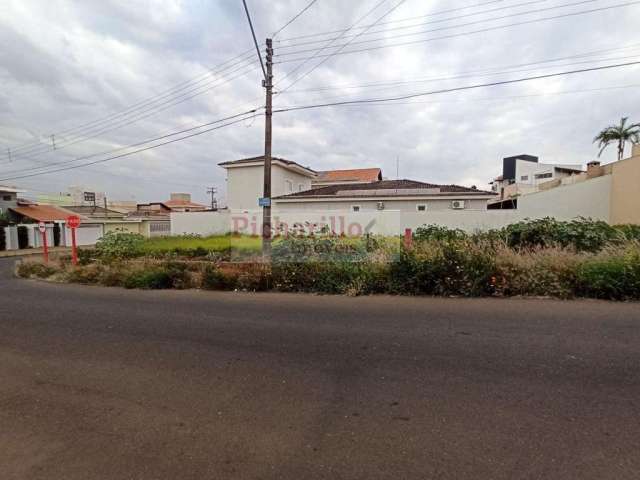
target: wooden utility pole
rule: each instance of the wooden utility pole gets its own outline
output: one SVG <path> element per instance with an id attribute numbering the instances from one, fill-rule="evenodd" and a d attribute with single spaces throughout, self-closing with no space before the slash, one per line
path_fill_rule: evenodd
<path id="1" fill-rule="evenodd" d="M 265 127 L 264 177 L 263 200 L 262 252 L 265 259 L 270 258 L 271 250 L 271 176 L 272 150 L 272 106 L 273 84 L 273 54 L 272 39 L 268 38 L 266 41 L 266 78 L 263 82 L 266 92 Z"/>

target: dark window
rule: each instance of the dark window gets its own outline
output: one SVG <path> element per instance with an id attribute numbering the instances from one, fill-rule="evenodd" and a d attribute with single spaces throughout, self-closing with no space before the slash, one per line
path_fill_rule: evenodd
<path id="1" fill-rule="evenodd" d="M 537 179 L 552 178 L 553 174 L 550 172 L 548 173 L 546 173 L 536 174 L 535 177 Z"/>
<path id="2" fill-rule="evenodd" d="M 12 200 L 12 196 L 10 195 L 5 195 L 2 197 L 3 201 L 10 201 Z"/>

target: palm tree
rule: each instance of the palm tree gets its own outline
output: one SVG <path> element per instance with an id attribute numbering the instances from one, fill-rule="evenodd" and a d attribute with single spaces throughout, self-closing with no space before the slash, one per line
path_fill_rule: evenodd
<path id="1" fill-rule="evenodd" d="M 617 142 L 618 146 L 618 160 L 622 160 L 624 156 L 624 150 L 627 142 L 634 144 L 640 143 L 640 123 L 638 123 L 627 125 L 628 117 L 622 117 L 619 125 L 612 125 L 604 129 L 594 138 L 593 142 L 598 143 L 599 151 L 598 157 L 600 157 L 605 149 L 611 144 Z"/>

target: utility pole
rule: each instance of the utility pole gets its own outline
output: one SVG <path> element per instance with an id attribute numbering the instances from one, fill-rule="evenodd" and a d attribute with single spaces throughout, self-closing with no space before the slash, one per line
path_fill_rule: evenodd
<path id="1" fill-rule="evenodd" d="M 49 137 L 51 138 L 53 150 L 56 150 L 55 135 L 56 134 L 53 134 Z"/>
<path id="2" fill-rule="evenodd" d="M 264 259 L 269 259 L 271 254 L 271 174 L 272 152 L 272 107 L 273 85 L 273 55 L 272 38 L 266 38 L 266 79 L 262 81 L 266 91 L 265 126 L 264 178 L 263 202 L 262 251 Z"/>
<path id="3" fill-rule="evenodd" d="M 10 147 L 7 147 L 7 153 L 10 164 L 12 161 L 12 155 Z"/>
<path id="4" fill-rule="evenodd" d="M 211 195 L 211 210 L 216 212 L 217 208 L 217 201 L 215 196 L 217 192 L 217 188 L 213 186 L 207 189 L 207 194 Z"/>

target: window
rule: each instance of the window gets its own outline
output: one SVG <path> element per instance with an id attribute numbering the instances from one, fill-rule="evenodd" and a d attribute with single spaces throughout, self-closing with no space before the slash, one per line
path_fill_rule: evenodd
<path id="1" fill-rule="evenodd" d="M 299 184 L 299 191 L 303 191 L 304 190 L 304 186 L 303 184 Z"/>
<path id="2" fill-rule="evenodd" d="M 3 195 L 2 200 L 5 201 L 11 201 L 12 199 L 11 195 Z"/>
<path id="3" fill-rule="evenodd" d="M 521 181 L 528 181 L 529 179 L 529 175 L 525 175 L 521 176 Z"/>
<path id="4" fill-rule="evenodd" d="M 427 210 L 427 206 L 424 204 L 419 204 L 415 206 L 417 207 L 416 208 L 417 212 L 426 212 Z"/>
<path id="5" fill-rule="evenodd" d="M 546 173 L 536 174 L 535 177 L 537 179 L 553 178 L 553 173 L 550 172 Z"/>
<path id="6" fill-rule="evenodd" d="M 291 181 L 290 180 L 286 180 L 285 183 L 287 192 L 292 192 L 293 190 L 293 185 Z"/>
<path id="7" fill-rule="evenodd" d="M 351 209 L 353 210 L 351 211 L 355 213 L 360 212 L 361 208 L 359 205 L 352 205 Z"/>

